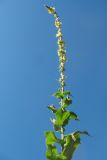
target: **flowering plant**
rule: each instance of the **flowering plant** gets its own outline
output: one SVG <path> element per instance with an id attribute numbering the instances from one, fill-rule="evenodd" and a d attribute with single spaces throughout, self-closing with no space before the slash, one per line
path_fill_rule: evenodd
<path id="1" fill-rule="evenodd" d="M 73 121 L 73 119 L 77 121 L 79 120 L 78 116 L 73 112 L 68 110 L 68 106 L 72 104 L 72 95 L 70 91 L 66 90 L 65 89 L 65 71 L 66 53 L 65 44 L 63 39 L 62 28 L 62 24 L 58 15 L 54 7 L 45 6 L 47 7 L 48 13 L 53 15 L 55 19 L 55 24 L 57 31 L 56 35 L 57 39 L 58 47 L 58 51 L 57 51 L 59 59 L 59 70 L 60 76 L 59 80 L 60 86 L 58 90 L 54 94 L 55 97 L 60 100 L 59 104 L 59 108 L 54 105 L 52 105 L 48 106 L 48 109 L 51 110 L 54 115 L 54 118 L 51 118 L 51 121 L 53 125 L 54 131 L 46 131 L 45 133 L 47 150 L 46 151 L 46 156 L 47 160 L 71 160 L 75 151 L 78 147 L 80 145 L 80 141 L 81 135 L 89 135 L 88 132 L 84 131 L 76 131 L 72 133 L 65 135 L 65 128 L 72 119 Z M 61 138 L 59 138 L 56 136 L 56 132 L 59 132 L 61 136 Z M 58 151 L 57 146 L 58 144 L 60 147 L 60 151 Z"/>

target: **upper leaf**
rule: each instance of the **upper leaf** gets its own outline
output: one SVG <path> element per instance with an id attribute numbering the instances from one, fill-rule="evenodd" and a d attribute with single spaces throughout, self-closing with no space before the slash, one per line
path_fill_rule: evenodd
<path id="1" fill-rule="evenodd" d="M 59 89 L 57 92 L 53 94 L 56 98 L 60 98 L 58 99 L 64 98 L 64 96 L 69 95 L 70 96 L 71 95 L 70 91 L 65 91 L 62 93 Z"/>
<path id="2" fill-rule="evenodd" d="M 58 140 L 57 137 L 56 137 L 54 132 L 50 131 L 46 131 L 48 132 L 45 132 L 46 142 L 47 145 L 50 145 L 55 143 L 59 141 Z"/>
<path id="3" fill-rule="evenodd" d="M 64 125 L 63 126 L 67 125 L 69 121 L 75 119 L 75 120 L 79 120 L 78 116 L 73 112 L 69 112 L 68 110 L 69 114 L 69 118 L 66 118 L 64 122 Z"/>
<path id="4" fill-rule="evenodd" d="M 69 121 L 73 119 L 78 120 L 78 116 L 73 112 L 67 111 L 64 110 L 63 112 L 62 108 L 59 108 L 56 113 L 56 120 L 54 120 L 54 124 L 58 126 L 63 126 L 67 125 Z"/>

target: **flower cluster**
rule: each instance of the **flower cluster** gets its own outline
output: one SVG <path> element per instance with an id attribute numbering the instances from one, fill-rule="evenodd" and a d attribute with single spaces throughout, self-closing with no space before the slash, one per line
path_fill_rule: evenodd
<path id="1" fill-rule="evenodd" d="M 57 33 L 56 36 L 58 39 L 57 44 L 58 42 L 58 51 L 57 51 L 59 59 L 59 67 L 60 75 L 59 82 L 61 85 L 61 92 L 64 92 L 65 81 L 65 77 L 64 73 L 65 69 L 66 56 L 65 43 L 63 39 L 62 28 L 62 22 L 61 22 L 59 17 L 54 7 L 50 7 L 46 6 L 48 10 L 49 15 L 50 14 L 53 14 L 55 18 L 55 25 L 57 29 Z"/>
<path id="2" fill-rule="evenodd" d="M 64 89 L 65 83 L 65 78 L 64 73 L 65 69 L 66 55 L 65 44 L 63 39 L 62 30 L 61 31 L 62 27 L 61 29 L 62 24 L 59 18 L 59 17 L 55 11 L 54 17 L 55 15 L 55 25 L 57 29 L 57 33 L 56 36 L 58 39 L 58 52 L 57 50 L 59 59 L 59 65 L 60 77 L 59 81 L 61 85 L 61 90 L 63 93 Z"/>

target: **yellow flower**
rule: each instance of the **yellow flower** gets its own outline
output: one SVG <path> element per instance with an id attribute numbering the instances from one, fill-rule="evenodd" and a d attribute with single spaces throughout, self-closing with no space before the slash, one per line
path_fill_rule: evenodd
<path id="1" fill-rule="evenodd" d="M 64 47 L 64 41 L 59 39 L 58 41 L 58 45 L 62 47 Z"/>
<path id="2" fill-rule="evenodd" d="M 62 23 L 58 20 L 55 21 L 55 26 L 58 28 L 60 28 L 61 24 Z"/>
<path id="3" fill-rule="evenodd" d="M 47 9 L 49 14 L 54 14 L 55 12 L 55 8 L 54 7 L 50 7 L 46 6 Z"/>
<path id="4" fill-rule="evenodd" d="M 56 35 L 56 37 L 61 37 L 62 35 L 63 34 L 59 31 Z"/>

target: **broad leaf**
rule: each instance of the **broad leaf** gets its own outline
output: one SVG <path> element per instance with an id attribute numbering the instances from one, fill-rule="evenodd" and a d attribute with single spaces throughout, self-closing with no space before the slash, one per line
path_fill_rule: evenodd
<path id="1" fill-rule="evenodd" d="M 46 156 L 48 160 L 55 160 L 56 158 L 56 154 L 57 156 L 58 152 L 56 148 L 56 146 L 51 145 L 47 145 L 47 147 Z"/>
<path id="2" fill-rule="evenodd" d="M 69 95 L 70 96 L 71 95 L 70 91 L 65 91 L 62 93 L 59 89 L 57 92 L 53 94 L 56 98 L 60 98 L 58 99 L 65 98 L 63 97 Z"/>
<path id="3" fill-rule="evenodd" d="M 50 145 L 56 143 L 58 141 L 57 137 L 56 137 L 54 132 L 50 131 L 46 131 L 48 132 L 45 132 L 46 142 L 47 145 Z"/>
<path id="4" fill-rule="evenodd" d="M 71 135 L 69 135 L 65 137 L 65 143 L 64 148 L 62 152 L 67 158 L 67 160 L 71 160 L 72 157 L 75 150 L 76 150 L 80 143 L 80 139 L 76 139 L 75 142 Z"/>
<path id="5" fill-rule="evenodd" d="M 56 146 L 50 145 L 47 146 L 46 156 L 48 160 L 67 160 L 67 157 L 62 154 L 63 153 L 58 153 Z"/>
<path id="6" fill-rule="evenodd" d="M 68 111 L 64 111 L 60 108 L 59 108 L 56 113 L 56 120 L 54 122 L 55 125 L 58 126 L 63 126 L 67 125 L 69 121 L 73 119 L 78 120 L 78 119 L 77 115 L 73 112 Z"/>
<path id="7" fill-rule="evenodd" d="M 89 135 L 89 133 L 85 131 L 84 132 L 78 131 L 75 132 L 64 137 L 64 141 L 65 141 L 64 147 L 62 152 L 66 157 L 67 155 L 67 160 L 71 160 L 72 157 L 75 151 L 81 143 L 80 140 L 81 135 Z"/>
<path id="8" fill-rule="evenodd" d="M 75 120 L 79 120 L 78 116 L 73 112 L 66 111 L 69 112 L 69 117 L 65 119 L 63 126 L 67 125 L 69 121 L 75 119 Z"/>

